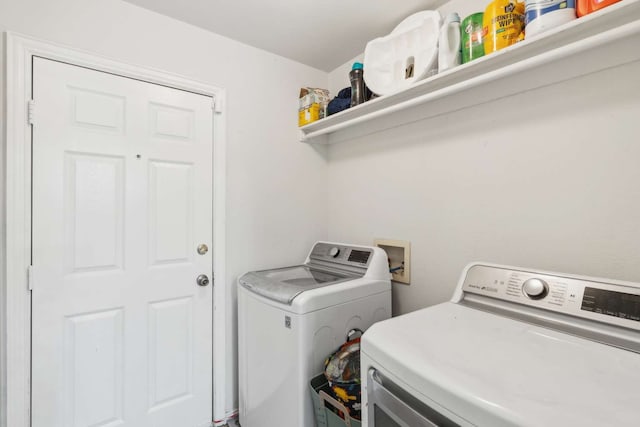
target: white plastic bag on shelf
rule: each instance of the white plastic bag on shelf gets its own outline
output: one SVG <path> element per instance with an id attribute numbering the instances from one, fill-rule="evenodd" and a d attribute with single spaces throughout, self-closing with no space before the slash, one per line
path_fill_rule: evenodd
<path id="1" fill-rule="evenodd" d="M 389 35 L 370 41 L 365 48 L 364 61 L 364 78 L 369 89 L 377 95 L 387 95 L 403 89 L 418 81 L 436 73 L 438 68 L 438 40 L 442 18 L 438 11 L 421 11 L 410 16 L 401 22 Z"/>

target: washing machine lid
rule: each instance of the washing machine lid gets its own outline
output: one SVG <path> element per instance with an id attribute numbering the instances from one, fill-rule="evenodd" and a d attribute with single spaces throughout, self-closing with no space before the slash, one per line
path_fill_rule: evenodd
<path id="1" fill-rule="evenodd" d="M 640 354 L 558 331 L 453 303 L 445 303 L 375 324 L 362 336 L 362 351 L 381 372 L 387 372 L 402 380 L 418 398 L 432 400 L 474 425 L 507 426 L 603 426 L 637 426 L 640 419 Z"/>
<path id="2" fill-rule="evenodd" d="M 247 289 L 266 298 L 279 302 L 291 305 L 294 299 L 303 292 L 319 288 L 326 286 L 333 285 L 362 276 L 356 274 L 318 269 L 305 265 L 297 266 L 250 272 L 245 274 L 239 278 L 239 283 Z"/>

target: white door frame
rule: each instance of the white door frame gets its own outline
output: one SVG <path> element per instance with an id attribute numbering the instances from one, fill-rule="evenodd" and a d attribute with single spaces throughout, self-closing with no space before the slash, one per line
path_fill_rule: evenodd
<path id="1" fill-rule="evenodd" d="M 213 374 L 213 416 L 217 419 L 225 419 L 224 407 L 226 384 L 225 372 L 227 353 L 224 349 L 226 340 L 225 318 L 226 314 L 225 223 L 226 184 L 225 180 L 226 138 L 225 90 L 165 72 L 118 62 L 89 53 L 13 33 L 7 32 L 5 36 L 5 130 L 4 141 L 5 213 L 6 225 L 4 242 L 0 249 L 4 249 L 4 271 L 0 270 L 0 384 L 6 384 L 6 389 L 0 386 L 0 427 L 30 427 L 30 413 L 31 295 L 28 289 L 28 270 L 31 260 L 31 128 L 29 122 L 31 93 L 32 57 L 37 56 L 213 97 L 212 113 L 214 122 L 213 147 L 213 235 L 214 270 L 215 276 L 213 314 L 213 343 L 214 347 Z M 37 116 L 37 104 L 32 112 Z"/>

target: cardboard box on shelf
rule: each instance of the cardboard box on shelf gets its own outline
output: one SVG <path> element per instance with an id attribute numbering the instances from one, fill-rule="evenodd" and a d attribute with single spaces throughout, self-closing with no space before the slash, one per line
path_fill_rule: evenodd
<path id="1" fill-rule="evenodd" d="M 326 116 L 326 108 L 329 101 L 329 91 L 325 89 L 306 87 L 300 89 L 299 102 L 298 126 L 303 126 L 307 124 L 323 118 Z"/>

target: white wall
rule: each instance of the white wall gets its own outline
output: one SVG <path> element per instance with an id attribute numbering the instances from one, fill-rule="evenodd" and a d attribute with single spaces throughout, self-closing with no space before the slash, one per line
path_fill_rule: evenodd
<path id="1" fill-rule="evenodd" d="M 299 143 L 297 127 L 297 99 L 300 86 L 326 87 L 326 73 L 145 10 L 118 0 L 0 0 L 0 31 L 10 30 L 88 51 L 127 63 L 164 70 L 227 89 L 227 244 L 227 269 L 230 279 L 228 283 L 215 283 L 230 288 L 228 326 L 228 342 L 225 349 L 216 349 L 215 353 L 226 350 L 230 356 L 226 377 L 228 388 L 224 406 L 226 412 L 237 408 L 235 352 L 235 278 L 247 270 L 297 263 L 302 261 L 313 241 L 326 238 L 326 155 L 323 149 Z"/>
<path id="2" fill-rule="evenodd" d="M 412 282 L 410 286 L 394 284 L 394 315 L 449 300 L 465 263 L 479 260 L 640 282 L 640 166 L 640 120 L 640 62 L 608 70 L 569 82 L 544 88 L 332 146 L 329 151 L 329 238 L 366 244 L 378 236 L 412 241 Z M 330 86 L 337 87 L 348 82 L 343 68 L 330 73 Z M 481 8 L 462 2 L 466 8 L 462 13 L 463 17 Z M 445 8 L 455 10 L 451 3 Z"/>

